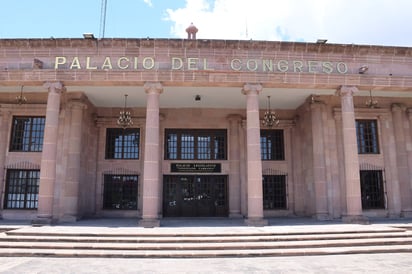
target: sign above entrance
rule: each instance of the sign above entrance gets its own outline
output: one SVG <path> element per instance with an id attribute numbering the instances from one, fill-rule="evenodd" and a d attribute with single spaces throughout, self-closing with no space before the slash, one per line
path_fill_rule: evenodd
<path id="1" fill-rule="evenodd" d="M 219 163 L 171 163 L 171 172 L 192 173 L 220 173 L 221 171 L 221 164 Z"/>
<path id="2" fill-rule="evenodd" d="M 234 56 L 233 58 L 221 60 L 216 58 L 180 57 L 148 56 L 98 56 L 55 56 L 54 65 L 54 69 L 59 69 L 80 70 L 84 69 L 89 70 L 137 70 L 146 71 L 146 70 L 163 71 L 194 71 L 198 70 L 203 71 L 226 71 L 228 70 L 240 72 L 279 73 L 299 73 L 346 74 L 349 69 L 347 63 L 340 61 L 312 60 L 297 59 L 291 60 L 287 59 L 265 58 L 243 58 Z"/>

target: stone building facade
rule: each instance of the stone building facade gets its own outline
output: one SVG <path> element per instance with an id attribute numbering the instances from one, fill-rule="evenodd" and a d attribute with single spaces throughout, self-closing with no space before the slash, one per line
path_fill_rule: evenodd
<path id="1" fill-rule="evenodd" d="M 374 217 L 411 217 L 412 211 L 412 48 L 291 42 L 177 39 L 3 39 L 0 43 L 0 219 L 28 219 L 38 223 L 75 221 L 86 217 L 135 217 L 141 226 L 157 226 L 161 218 L 212 216 L 243 218 L 249 225 L 264 225 L 267 217 L 286 216 L 312 216 L 318 219 L 342 219 L 349 222 L 361 222 Z M 119 126 L 117 122 L 121 111 L 130 112 L 133 124 Z M 265 112 L 277 113 L 273 126 L 263 125 Z"/>

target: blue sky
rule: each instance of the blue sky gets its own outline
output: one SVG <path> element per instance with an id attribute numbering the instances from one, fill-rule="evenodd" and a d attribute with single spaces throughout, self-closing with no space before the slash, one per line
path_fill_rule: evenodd
<path id="1" fill-rule="evenodd" d="M 101 6 L 102 0 L 0 0 L 1 5 L 0 18 L 0 38 L 48 38 L 52 36 L 56 38 L 81 37 L 83 33 L 88 32 L 94 33 L 96 37 L 99 36 L 100 30 Z M 171 37 L 170 33 L 171 23 L 165 20 L 167 7 L 173 9 L 184 6 L 185 0 L 170 0 L 154 1 L 150 2 L 142 0 L 107 0 L 105 37 Z"/>
<path id="2" fill-rule="evenodd" d="M 105 37 L 130 38 L 186 38 L 185 29 L 193 22 L 199 29 L 197 37 L 207 39 L 228 39 L 297 41 L 314 42 L 320 38 L 328 39 L 328 43 L 412 46 L 412 0 L 407 0 L 107 0 L 107 8 Z M 0 38 L 81 38 L 83 33 L 90 32 L 100 38 L 101 0 L 0 0 Z"/>

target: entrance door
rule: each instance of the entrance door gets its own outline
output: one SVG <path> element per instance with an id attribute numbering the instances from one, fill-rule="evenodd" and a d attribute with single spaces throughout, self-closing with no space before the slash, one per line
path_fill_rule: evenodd
<path id="1" fill-rule="evenodd" d="M 166 217 L 203 217 L 226 216 L 228 215 L 227 197 L 227 176 L 223 175 L 165 175 L 163 178 L 163 215 Z"/>

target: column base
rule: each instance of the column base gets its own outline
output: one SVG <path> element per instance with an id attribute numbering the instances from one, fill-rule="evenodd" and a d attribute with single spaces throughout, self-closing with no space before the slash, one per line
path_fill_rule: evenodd
<path id="1" fill-rule="evenodd" d="M 56 221 L 51 218 L 43 218 L 37 217 L 37 218 L 32 220 L 31 222 L 32 226 L 49 226 L 56 223 Z"/>
<path id="2" fill-rule="evenodd" d="M 316 213 L 316 214 L 312 216 L 312 218 L 317 220 L 320 221 L 325 221 L 333 219 L 328 215 L 330 214 L 324 213 Z"/>
<path id="3" fill-rule="evenodd" d="M 60 222 L 63 222 L 72 223 L 76 222 L 81 219 L 77 216 L 73 215 L 64 215 L 60 220 Z"/>
<path id="4" fill-rule="evenodd" d="M 408 209 L 401 212 L 401 217 L 406 218 L 411 218 L 412 216 L 412 210 Z M 0 218 L 1 220 L 1 215 Z"/>
<path id="5" fill-rule="evenodd" d="M 243 218 L 243 215 L 239 213 L 229 213 L 229 218 Z"/>
<path id="6" fill-rule="evenodd" d="M 160 220 L 158 219 L 142 219 L 138 221 L 138 225 L 139 227 L 150 228 L 159 227 L 160 225 Z"/>
<path id="7" fill-rule="evenodd" d="M 369 224 L 369 219 L 367 217 L 360 215 L 347 215 L 342 217 L 342 222 L 352 224 Z"/>
<path id="8" fill-rule="evenodd" d="M 264 226 L 268 225 L 268 220 L 261 218 L 246 218 L 248 219 L 244 219 L 246 220 L 244 221 L 247 226 Z"/>
<path id="9" fill-rule="evenodd" d="M 394 219 L 402 217 L 402 213 L 395 213 L 391 212 L 388 214 L 388 218 L 394 218 Z"/>

